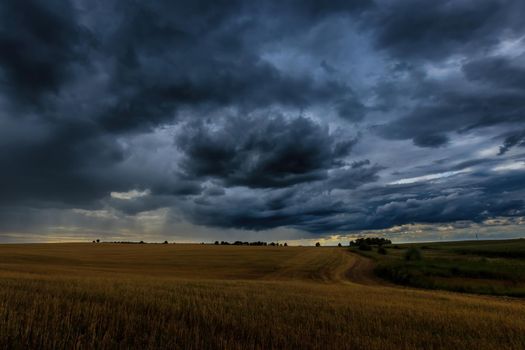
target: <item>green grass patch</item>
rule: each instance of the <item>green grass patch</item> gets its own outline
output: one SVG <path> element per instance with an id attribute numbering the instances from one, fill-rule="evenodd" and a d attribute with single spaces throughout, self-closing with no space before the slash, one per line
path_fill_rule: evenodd
<path id="1" fill-rule="evenodd" d="M 386 247 L 388 254 L 380 254 L 375 250 L 361 254 L 372 258 L 378 262 L 375 272 L 378 276 L 398 284 L 430 289 L 439 289 L 462 292 L 520 297 L 525 297 L 525 239 L 516 240 L 456 242 L 415 244 L 398 245 L 398 249 L 391 245 Z"/>

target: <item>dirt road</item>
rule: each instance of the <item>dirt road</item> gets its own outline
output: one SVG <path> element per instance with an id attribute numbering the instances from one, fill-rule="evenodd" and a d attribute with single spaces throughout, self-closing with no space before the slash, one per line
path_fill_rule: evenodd
<path id="1" fill-rule="evenodd" d="M 348 269 L 346 270 L 346 274 L 345 276 L 347 281 L 363 285 L 384 286 L 392 286 L 392 284 L 378 277 L 374 273 L 375 263 L 373 260 L 351 252 L 346 253 L 349 255 L 352 262 Z"/>

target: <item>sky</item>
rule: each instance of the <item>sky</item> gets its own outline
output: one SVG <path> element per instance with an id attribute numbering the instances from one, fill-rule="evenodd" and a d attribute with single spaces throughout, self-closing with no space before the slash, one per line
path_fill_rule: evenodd
<path id="1" fill-rule="evenodd" d="M 525 221 L 525 2 L 518 0 L 357 0 L 353 1 L 267 0 L 125 1 L 113 0 L 29 0 L 0 2 L 0 242 L 34 242 L 100 240 L 130 240 L 192 242 L 223 240 L 266 241 L 285 240 L 303 244 L 344 242 L 359 235 L 382 235 L 398 242 L 431 240 L 524 237 Z"/>

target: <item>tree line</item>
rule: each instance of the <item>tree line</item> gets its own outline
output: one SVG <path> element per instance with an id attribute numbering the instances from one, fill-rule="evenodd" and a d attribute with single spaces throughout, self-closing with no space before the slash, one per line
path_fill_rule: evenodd
<path id="1" fill-rule="evenodd" d="M 359 238 L 350 242 L 350 246 L 352 247 L 356 246 L 360 246 L 364 244 L 371 246 L 375 245 L 379 246 L 392 244 L 391 240 L 379 237 L 368 237 L 364 238 Z"/>
<path id="2" fill-rule="evenodd" d="M 231 243 L 227 241 L 215 241 L 214 244 L 217 245 L 235 245 L 256 246 L 288 246 L 286 242 L 284 244 L 280 243 L 270 242 L 271 243 L 260 241 L 251 242 L 243 241 L 235 241 Z"/>

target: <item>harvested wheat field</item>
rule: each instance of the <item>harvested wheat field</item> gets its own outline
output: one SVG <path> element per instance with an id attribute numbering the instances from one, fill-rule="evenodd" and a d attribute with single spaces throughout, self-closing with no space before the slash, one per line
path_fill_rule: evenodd
<path id="1" fill-rule="evenodd" d="M 497 349 L 525 349 L 525 304 L 523 300 L 398 287 L 379 280 L 373 276 L 371 262 L 342 248 L 282 247 L 262 247 L 156 244 L 135 245 L 115 244 L 30 244 L 32 245 L 0 245 L 0 348 L 81 349 L 89 348 L 106 349 L 124 348 L 145 349 L 159 348 L 174 349 Z"/>

